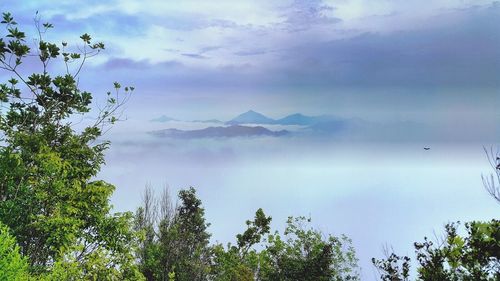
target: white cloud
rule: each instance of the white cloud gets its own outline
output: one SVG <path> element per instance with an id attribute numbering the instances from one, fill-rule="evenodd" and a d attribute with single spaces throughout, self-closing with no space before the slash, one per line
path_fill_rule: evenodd
<path id="1" fill-rule="evenodd" d="M 436 24 L 436 22 L 429 22 L 429 19 L 451 10 L 460 9 L 466 9 L 475 6 L 481 6 L 490 5 L 495 1 L 487 0 L 437 0 L 433 1 L 411 0 L 400 1 L 384 0 L 375 1 L 367 0 L 324 0 L 329 4 L 335 7 L 335 15 L 343 20 L 342 27 L 346 29 L 358 29 L 367 32 L 389 32 L 397 30 L 413 29 L 420 26 L 430 24 Z"/>

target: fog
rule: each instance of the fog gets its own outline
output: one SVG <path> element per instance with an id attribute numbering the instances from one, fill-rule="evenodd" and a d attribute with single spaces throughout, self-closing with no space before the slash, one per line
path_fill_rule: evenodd
<path id="1" fill-rule="evenodd" d="M 383 245 L 392 245 L 397 253 L 413 255 L 412 244 L 425 238 L 443 234 L 443 224 L 452 221 L 488 220 L 498 215 L 498 205 L 482 187 L 481 174 L 488 174 L 490 170 L 483 148 L 489 143 L 471 142 L 454 143 L 443 141 L 421 142 L 349 141 L 329 136 L 292 135 L 285 137 L 251 137 L 179 140 L 153 137 L 146 131 L 177 125 L 188 129 L 208 124 L 154 124 L 146 121 L 142 126 L 131 121 L 127 127 L 111 132 L 108 136 L 113 142 L 107 154 L 107 163 L 99 176 L 117 186 L 112 202 L 116 211 L 133 211 L 140 205 L 142 192 L 146 184 L 151 184 L 158 195 L 166 184 L 174 195 L 180 188 L 196 187 L 205 208 L 207 221 L 211 223 L 212 241 L 231 242 L 245 227 L 244 221 L 252 217 L 259 207 L 273 218 L 273 229 L 283 230 L 287 216 L 311 215 L 313 225 L 325 233 L 345 234 L 352 238 L 359 258 L 364 278 L 372 279 L 375 271 L 369 259 L 383 256 L 382 249 Z M 432 148 L 424 151 L 423 146 Z"/>

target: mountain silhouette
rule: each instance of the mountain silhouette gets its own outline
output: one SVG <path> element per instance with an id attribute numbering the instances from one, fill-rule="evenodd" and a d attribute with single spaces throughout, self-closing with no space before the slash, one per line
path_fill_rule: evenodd
<path id="1" fill-rule="evenodd" d="M 231 125 L 250 124 L 273 125 L 296 125 L 309 126 L 314 125 L 320 123 L 324 123 L 337 122 L 341 120 L 340 118 L 331 115 L 309 116 L 299 113 L 292 114 L 280 119 L 273 119 L 252 110 L 248 110 L 250 111 L 245 112 L 226 122 L 226 124 Z"/>
<path id="2" fill-rule="evenodd" d="M 277 131 L 273 131 L 268 129 L 261 126 L 254 126 L 256 127 L 249 126 L 233 125 L 226 127 L 209 127 L 204 129 L 192 130 L 168 129 L 160 130 L 151 132 L 153 135 L 161 137 L 178 138 L 188 139 L 203 138 L 238 137 L 267 136 L 281 136 L 289 134 L 289 132 L 285 130 Z"/>
<path id="3" fill-rule="evenodd" d="M 314 117 L 304 115 L 300 113 L 296 113 L 287 116 L 283 118 L 276 120 L 276 123 L 282 125 L 309 125 L 314 123 L 316 118 Z"/>
<path id="4" fill-rule="evenodd" d="M 171 121 L 180 121 L 174 118 L 169 117 L 165 115 L 162 115 L 162 116 L 149 120 L 152 122 L 158 122 L 163 123 Z"/>
<path id="5" fill-rule="evenodd" d="M 302 113 L 296 113 L 287 116 L 283 118 L 276 120 L 275 124 L 286 125 L 301 125 L 308 126 L 317 124 L 322 123 L 337 122 L 341 120 L 343 120 L 342 119 L 332 115 L 309 116 L 301 114 Z"/>
<path id="6" fill-rule="evenodd" d="M 277 120 L 275 120 L 255 111 L 251 110 L 241 114 L 234 118 L 226 122 L 226 124 L 230 125 L 247 124 L 275 124 Z"/>

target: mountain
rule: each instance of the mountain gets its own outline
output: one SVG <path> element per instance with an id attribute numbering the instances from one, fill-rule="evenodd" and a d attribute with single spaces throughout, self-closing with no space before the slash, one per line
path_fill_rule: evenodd
<path id="1" fill-rule="evenodd" d="M 292 114 L 280 119 L 275 120 L 253 110 L 249 110 L 226 122 L 226 124 L 231 125 L 247 124 L 280 125 L 296 125 L 309 126 L 321 123 L 339 122 L 341 119 L 337 117 L 331 115 L 309 116 L 298 113 Z"/>
<path id="2" fill-rule="evenodd" d="M 217 119 L 210 119 L 208 120 L 194 120 L 191 122 L 200 123 L 225 123 Z"/>
<path id="3" fill-rule="evenodd" d="M 317 123 L 321 121 L 325 121 L 323 120 L 327 118 L 324 116 L 307 116 L 300 113 L 295 113 L 297 114 L 292 114 L 280 119 L 276 120 L 276 124 L 285 125 L 311 125 Z"/>
<path id="4" fill-rule="evenodd" d="M 171 121 L 179 121 L 179 120 L 163 115 L 161 116 L 150 120 L 150 122 L 158 122 L 163 123 Z"/>
<path id="5" fill-rule="evenodd" d="M 246 112 L 241 114 L 234 118 L 229 121 L 225 122 L 229 125 L 248 124 L 275 124 L 276 120 L 269 118 L 264 115 L 259 113 L 252 110 L 250 110 Z"/>
<path id="6" fill-rule="evenodd" d="M 204 129 L 194 130 L 190 130 L 168 129 L 150 132 L 152 134 L 160 137 L 181 138 L 187 139 L 204 138 L 237 137 L 267 136 L 273 136 L 277 137 L 289 134 L 289 132 L 285 130 L 277 131 L 273 131 L 260 126 L 253 127 L 249 126 L 233 125 L 228 127 L 209 127 Z"/>

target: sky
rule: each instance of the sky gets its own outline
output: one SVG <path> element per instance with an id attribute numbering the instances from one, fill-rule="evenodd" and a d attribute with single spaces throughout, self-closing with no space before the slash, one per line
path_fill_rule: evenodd
<path id="1" fill-rule="evenodd" d="M 310 114 L 325 114 L 334 111 L 340 114 L 383 119 L 400 118 L 404 115 L 428 121 L 437 114 L 445 118 L 449 111 L 458 112 L 476 120 L 490 120 L 498 115 L 495 111 L 499 102 L 496 98 L 500 65 L 499 2 L 483 1 L 407 1 L 319 1 L 128 1 L 38 1 L 4 1 L 3 8 L 15 14 L 18 21 L 29 26 L 37 9 L 43 20 L 49 21 L 57 27 L 48 37 L 55 40 L 77 41 L 80 33 L 88 32 L 97 40 L 105 42 L 108 50 L 88 64 L 87 85 L 93 89 L 101 89 L 113 79 L 137 86 L 142 95 L 135 103 L 157 114 L 168 113 L 179 118 L 188 118 L 195 109 L 200 118 L 228 118 L 252 108 L 275 116 L 299 111 Z"/>
<path id="2" fill-rule="evenodd" d="M 192 185 L 197 187 L 207 210 L 215 240 L 228 241 L 244 227 L 243 223 L 259 207 L 269 210 L 277 226 L 282 226 L 288 215 L 311 215 L 322 230 L 348 234 L 357 248 L 363 270 L 363 280 L 375 280 L 369 258 L 381 255 L 381 245 L 390 244 L 403 253 L 411 253 L 411 243 L 442 229 L 446 221 L 498 218 L 498 207 L 482 188 L 480 175 L 489 171 L 482 147 L 496 146 L 500 137 L 500 28 L 500 2 L 477 0 L 394 1 L 384 0 L 296 0 L 138 1 L 134 0 L 100 1 L 3 0 L 2 11 L 9 11 L 27 32 L 34 34 L 33 19 L 37 10 L 42 22 L 53 22 L 54 29 L 45 34 L 49 40 L 77 45 L 81 34 L 88 33 L 106 45 L 105 51 L 87 62 L 80 78 L 81 87 L 92 91 L 97 101 L 111 88 L 114 81 L 137 88 L 125 109 L 126 122 L 119 123 L 107 136 L 114 142 L 100 176 L 118 186 L 112 202 L 117 210 L 134 210 L 140 202 L 139 192 L 149 182 L 158 190 L 167 183 L 173 191 Z M 191 140 L 155 139 L 147 132 L 167 128 L 190 129 L 209 126 L 189 121 L 209 119 L 228 120 L 251 109 L 276 119 L 298 112 L 308 115 L 332 115 L 363 126 L 354 131 L 343 131 L 275 138 L 195 139 Z M 182 121 L 160 123 L 149 120 L 165 115 Z M 28 74 L 37 67 L 28 63 L 23 70 Z M 422 146 L 432 146 L 425 154 Z M 53 65 L 57 73 L 61 66 Z"/>

